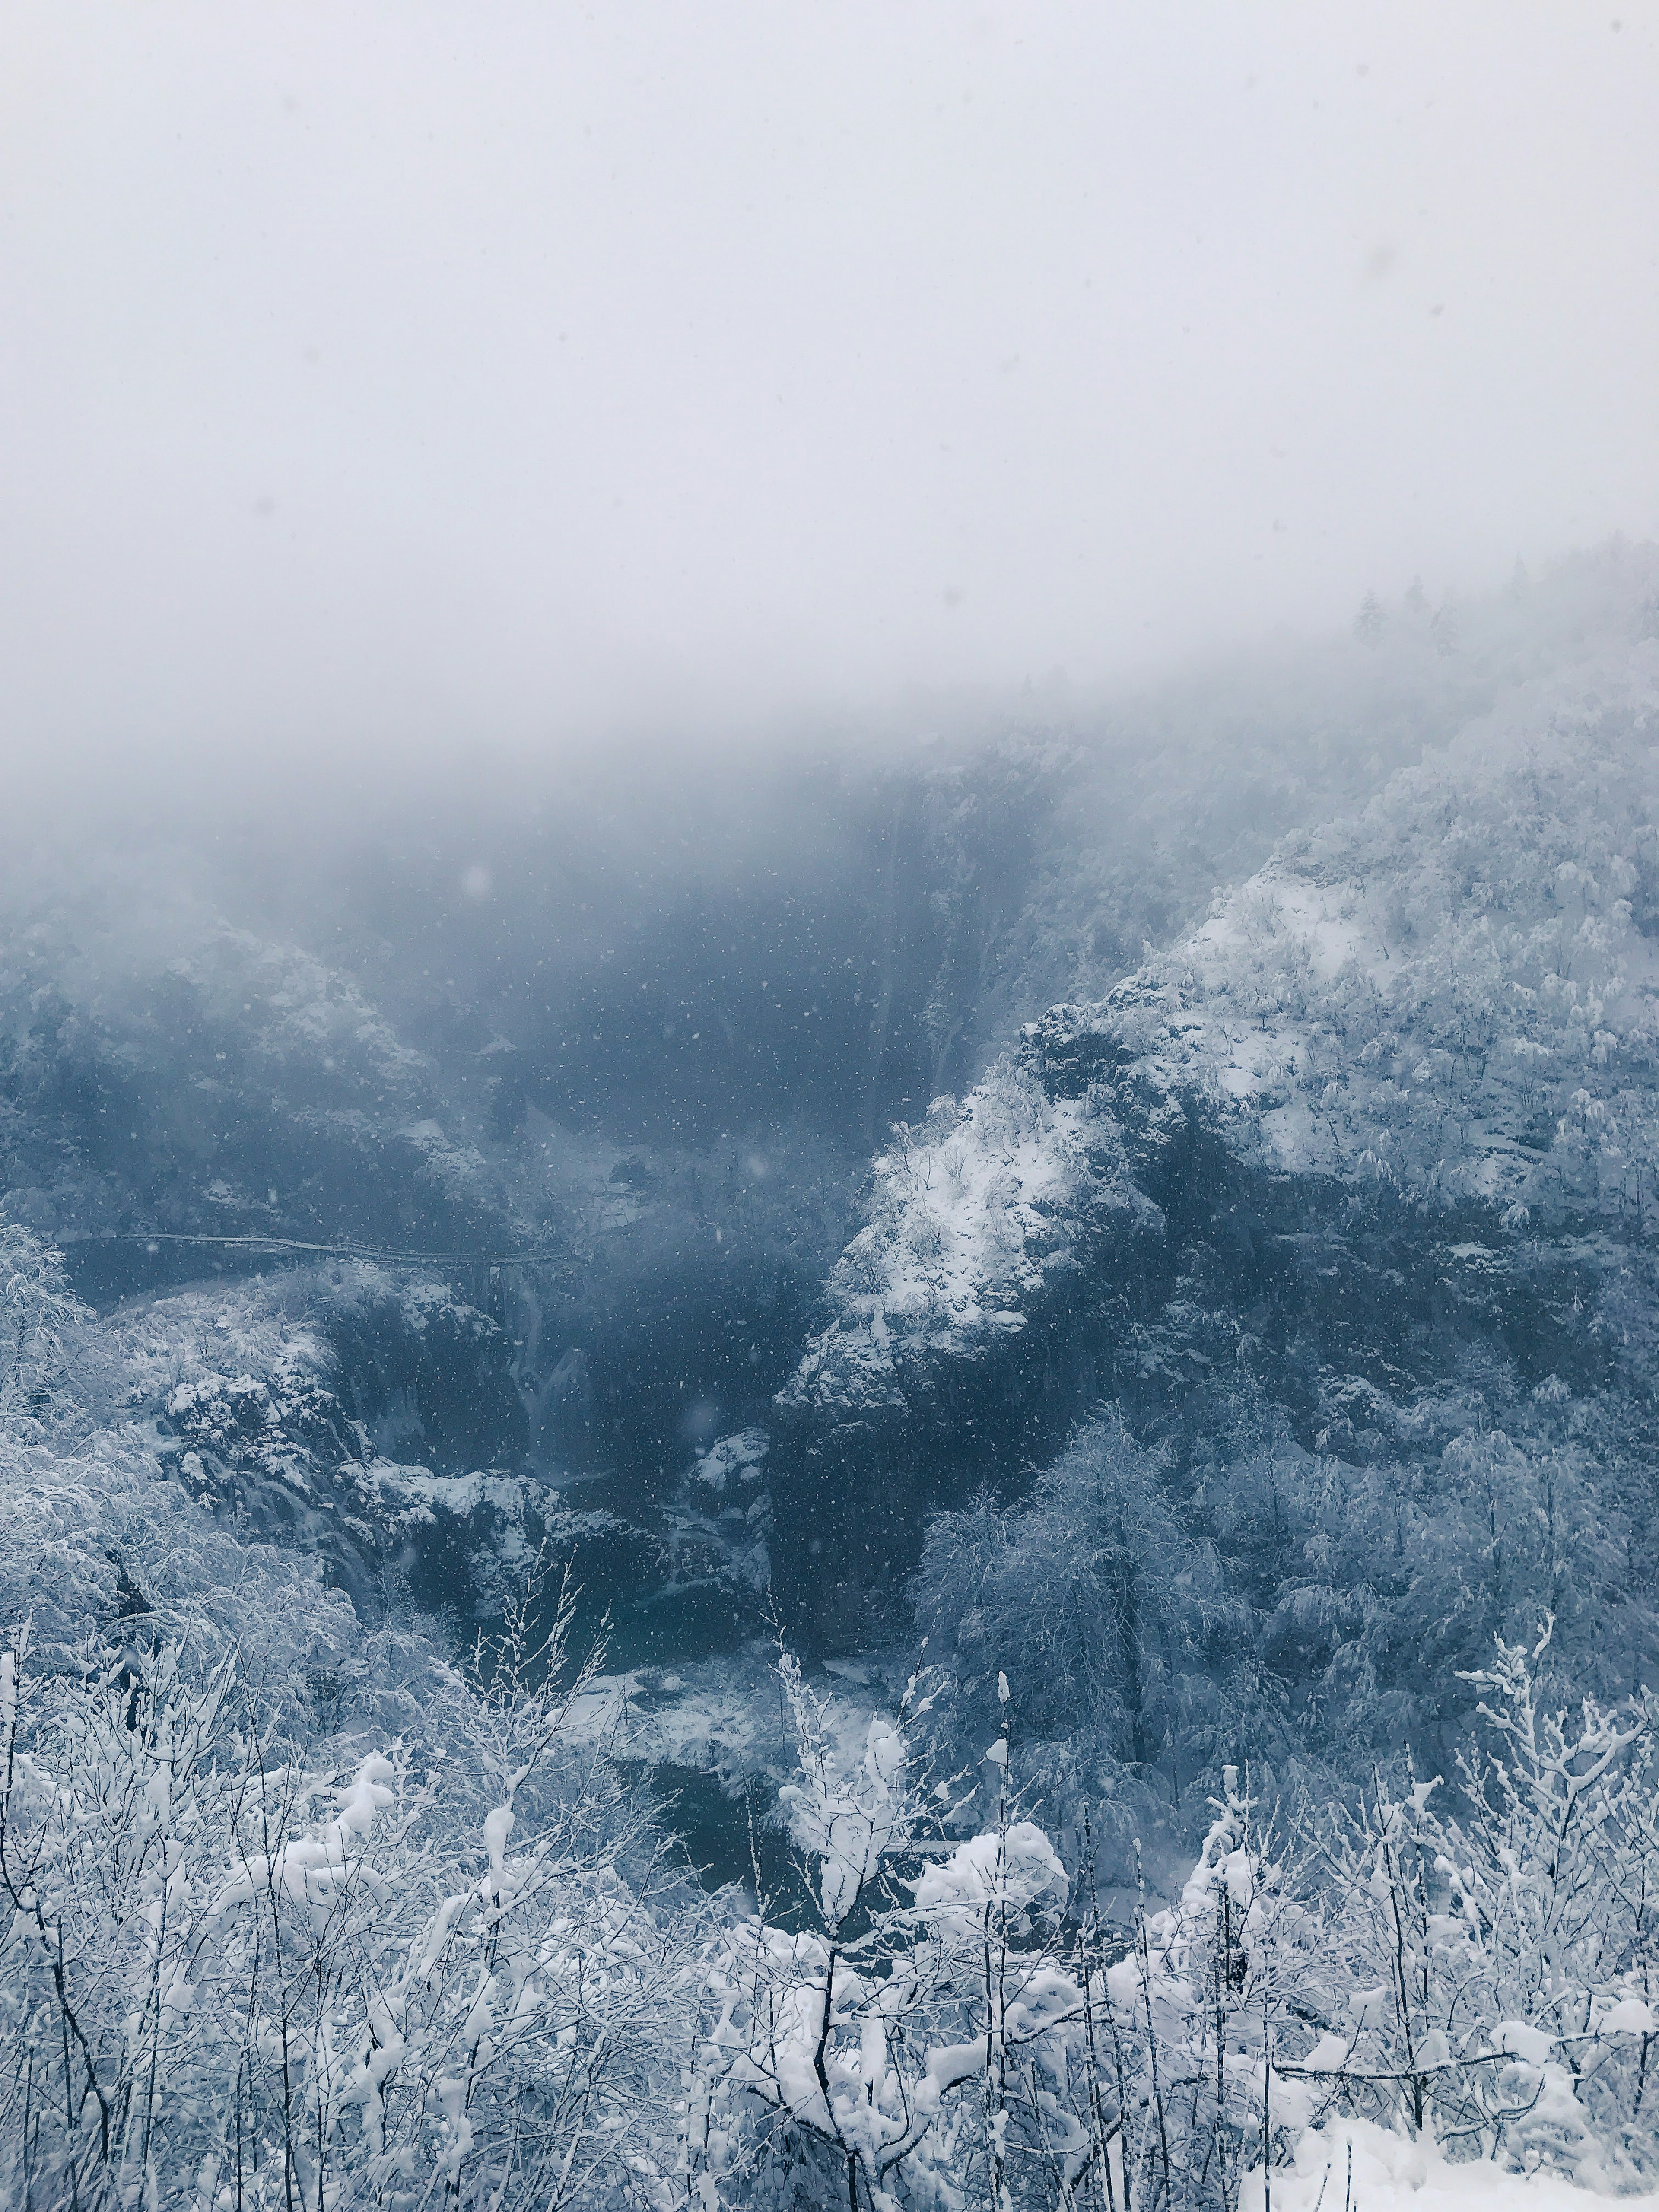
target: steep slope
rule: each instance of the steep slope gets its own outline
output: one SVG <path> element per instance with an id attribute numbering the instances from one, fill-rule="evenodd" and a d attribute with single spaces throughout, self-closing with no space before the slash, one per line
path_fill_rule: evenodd
<path id="1" fill-rule="evenodd" d="M 978 1021 L 981 1036 L 1011 1040 L 1018 1025 L 1059 1000 L 1096 1000 L 1202 920 L 1217 890 L 1248 880 L 1288 835 L 1361 811 L 1393 776 L 1493 710 L 1517 689 L 1594 660 L 1616 660 L 1642 639 L 1659 637 L 1659 547 L 1614 541 L 1529 577 L 1519 568 L 1504 589 L 1479 599 L 1431 605 L 1419 586 L 1388 603 L 1370 595 L 1348 636 L 1273 641 L 1112 701 L 1073 725 L 1077 754 L 1060 801 L 1042 815 L 1030 898 L 999 951 Z"/>
<path id="2" fill-rule="evenodd" d="M 1659 647 L 1648 643 L 1516 696 L 1389 785 L 1362 814 L 1298 836 L 1176 946 L 1095 1004 L 1053 1008 L 959 1109 L 945 1102 L 878 1161 L 866 1224 L 829 1281 L 824 1326 L 781 1397 L 775 1468 L 779 1577 L 817 1636 L 855 1638 L 891 1611 L 930 1505 L 961 1502 L 983 1478 L 1012 1490 L 1102 1395 L 1187 1452 L 1222 1397 L 1245 1387 L 1284 1409 L 1302 1449 L 1354 1460 L 1443 1451 L 1449 1437 L 1499 1425 L 1519 1398 L 1553 1391 L 1608 1425 L 1603 1501 L 1633 1574 L 1650 1544 L 1650 1401 L 1656 1292 L 1648 1239 L 1659 1203 L 1655 933 L 1659 927 Z"/>
<path id="3" fill-rule="evenodd" d="M 1522 1227 L 1529 1210 L 1641 1227 L 1653 1202 L 1656 951 L 1659 857 L 1654 743 L 1659 648 L 1648 645 L 1611 669 L 1528 691 L 1392 785 L 1362 816 L 1299 837 L 1171 954 L 1114 994 L 1103 1027 L 1158 1084 L 1204 1097 L 1212 1118 L 1240 1123 L 1235 1146 L 1284 1171 L 1375 1176 L 1427 1202 L 1489 1204 Z"/>

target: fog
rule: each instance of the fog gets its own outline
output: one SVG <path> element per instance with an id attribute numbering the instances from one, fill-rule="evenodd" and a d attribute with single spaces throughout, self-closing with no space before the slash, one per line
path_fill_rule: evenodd
<path id="1" fill-rule="evenodd" d="M 125 9 L 53 1 L 10 9 L 4 40 L 5 726 L 13 787 L 101 788 L 284 782 L 347 763 L 404 775 L 500 747 L 542 754 L 721 732 L 806 750 L 857 730 L 915 734 L 994 701 L 1085 699 L 1127 675 L 1271 630 L 1345 625 L 1366 590 L 1479 591 L 1565 547 L 1659 529 L 1658 14 L 1653 7 L 1016 8 L 335 7 Z"/>
<path id="2" fill-rule="evenodd" d="M 1318 2211 L 1340 2149 L 1367 2211 L 1585 2212 L 1609 2192 L 1659 2212 L 1651 1902 L 1659 1884 L 1659 3 L 933 0 L 15 1 L 0 33 L 0 2206 L 446 2205 L 459 2212 L 1119 2203 L 1129 2212 Z"/>

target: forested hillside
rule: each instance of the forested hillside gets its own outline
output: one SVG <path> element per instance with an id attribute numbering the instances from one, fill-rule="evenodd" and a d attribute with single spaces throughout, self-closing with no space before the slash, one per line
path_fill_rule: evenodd
<path id="1" fill-rule="evenodd" d="M 0 2185 L 17 2205 L 960 2205 L 1077 2203 L 1136 2175 L 1134 2203 L 1237 2204 L 1249 2170 L 1303 2146 L 1413 2139 L 1607 2187 L 1649 2186 L 1659 1533 L 1659 555 L 1617 545 L 1477 604 L 1367 601 L 1352 635 L 1263 651 L 1097 705 L 1034 694 L 1030 720 L 872 734 L 788 769 L 704 757 L 630 812 L 625 772 L 508 809 L 384 804 L 252 867 L 252 830 L 141 823 L 66 873 L 45 835 L 9 874 L 0 953 L 0 1723 L 5 2062 Z M 1412 1982 L 1389 1980 L 1389 1930 L 1416 1915 Z"/>
<path id="2" fill-rule="evenodd" d="M 1615 1690 L 1644 1680 L 1653 1654 L 1653 965 L 1650 949 L 1658 659 L 1647 645 L 1571 678 L 1526 688 L 1446 750 L 1393 780 L 1362 814 L 1297 836 L 1197 927 L 1095 1005 L 1051 1009 L 961 1104 L 945 1098 L 877 1161 L 866 1222 L 830 1278 L 830 1314 L 781 1401 L 811 1559 L 794 1569 L 803 1606 L 826 1604 L 826 1548 L 854 1595 L 896 1586 L 929 1506 L 952 1509 L 930 1527 L 919 1584 L 924 1618 L 981 1686 L 1012 1644 L 1027 1650 L 1032 1726 L 1075 1786 L 1097 1796 L 1117 1761 L 1200 1771 L 1241 1726 L 1283 1759 L 1352 1758 L 1462 1715 L 1457 1670 L 1545 1611 L 1583 1677 Z M 1108 1401 L 1117 1413 L 1079 1433 L 1022 1504 L 1005 1470 L 1054 1456 L 1076 1422 Z"/>

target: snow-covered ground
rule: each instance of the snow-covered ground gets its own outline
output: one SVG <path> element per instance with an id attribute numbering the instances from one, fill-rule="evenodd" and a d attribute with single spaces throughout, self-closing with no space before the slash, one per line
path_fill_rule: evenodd
<path id="1" fill-rule="evenodd" d="M 1240 2212 L 1583 2212 L 1607 2201 L 1606 2196 L 1556 2172 L 1517 2173 L 1486 2159 L 1452 2162 L 1437 2145 L 1427 2140 L 1413 2141 L 1366 2120 L 1352 2119 L 1308 2130 L 1298 2145 L 1293 2171 L 1255 2172 L 1245 2179 Z M 1617 2200 L 1633 2212 L 1653 2212 L 1659 2197 L 1644 2193 Z"/>

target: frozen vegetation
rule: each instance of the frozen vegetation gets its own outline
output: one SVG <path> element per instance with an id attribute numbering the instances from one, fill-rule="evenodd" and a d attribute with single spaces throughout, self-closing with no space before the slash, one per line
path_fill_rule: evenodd
<path id="1" fill-rule="evenodd" d="M 284 895 L 179 840 L 10 880 L 0 960 L 0 2203 L 215 2212 L 533 2207 L 1314 2212 L 1462 2201 L 1547 2211 L 1659 2191 L 1659 1440 L 1653 1364 L 1659 1337 L 1659 558 L 1619 546 L 1475 605 L 1367 602 L 1352 636 L 1237 660 L 1077 719 L 918 749 L 918 758 L 689 788 L 672 823 L 606 802 L 312 850 Z"/>

